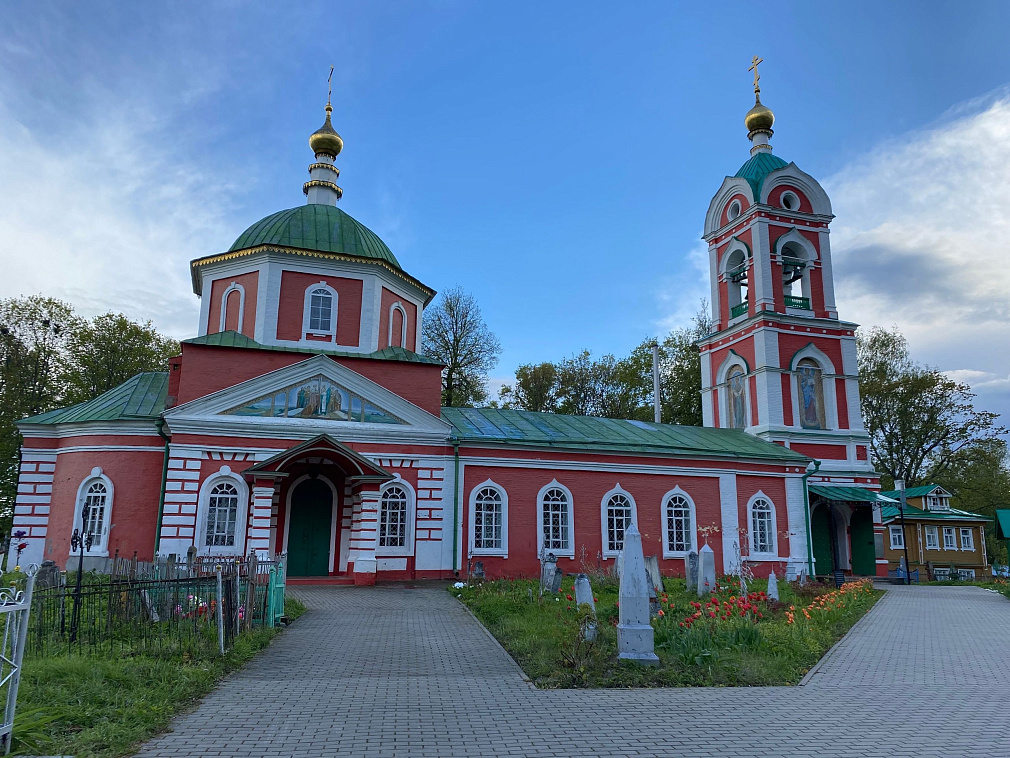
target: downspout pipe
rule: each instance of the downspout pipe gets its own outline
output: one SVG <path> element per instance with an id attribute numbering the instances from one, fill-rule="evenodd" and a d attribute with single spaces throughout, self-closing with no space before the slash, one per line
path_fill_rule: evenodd
<path id="1" fill-rule="evenodd" d="M 157 556 L 159 551 L 163 517 L 166 494 L 167 478 L 169 463 L 169 445 L 171 441 L 171 437 L 164 432 L 165 421 L 163 417 L 160 417 L 155 420 L 155 425 L 159 434 L 165 441 L 163 461 L 163 468 L 160 493 L 154 548 L 154 555 Z"/>
<path id="2" fill-rule="evenodd" d="M 454 455 L 454 505 L 453 538 L 452 569 L 455 575 L 458 576 L 458 571 L 457 564 L 459 553 L 459 547 L 458 543 L 459 535 L 460 506 L 459 495 L 460 488 L 459 477 L 460 466 L 459 451 L 459 440 L 454 436 L 450 438 L 453 445 Z"/>
<path id="3" fill-rule="evenodd" d="M 808 479 L 819 470 L 821 463 L 819 460 L 814 460 L 808 465 L 806 473 L 802 476 L 805 511 L 805 517 L 807 538 L 808 556 L 808 576 L 812 578 L 814 575 L 814 565 L 812 547 L 812 532 L 810 508 L 808 488 Z"/>

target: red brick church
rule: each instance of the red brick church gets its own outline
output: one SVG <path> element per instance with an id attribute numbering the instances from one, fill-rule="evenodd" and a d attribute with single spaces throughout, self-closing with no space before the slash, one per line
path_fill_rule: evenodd
<path id="1" fill-rule="evenodd" d="M 657 554 L 664 572 L 683 573 L 686 554 L 709 541 L 721 571 L 735 571 L 742 557 L 759 574 L 884 573 L 877 477 L 867 459 L 868 439 L 861 420 L 853 324 L 839 320 L 834 299 L 829 238 L 831 203 L 815 179 L 771 153 L 773 114 L 758 99 L 745 118 L 752 155 L 715 195 L 704 223 L 710 254 L 714 332 L 702 342 L 704 427 L 696 427 L 485 408 L 441 408 L 441 364 L 418 352 L 424 311 L 436 292 L 409 274 L 377 234 L 339 208 L 336 160 L 343 147 L 327 106 L 325 123 L 309 140 L 314 156 L 304 188 L 306 204 L 270 215 L 246 229 L 229 249 L 191 261 L 192 286 L 202 305 L 196 334 L 162 372 L 141 374 L 93 400 L 26 419 L 19 426 L 24 438 L 14 529 L 26 532 L 22 565 L 50 559 L 65 567 L 75 528 L 94 535 L 84 566 L 114 554 L 152 556 L 286 554 L 290 575 L 368 584 L 384 580 L 462 576 L 479 559 L 490 576 L 536 575 L 541 554 L 553 553 L 565 571 L 610 565 L 621 549 L 626 526 L 637 523 L 647 554 Z"/>

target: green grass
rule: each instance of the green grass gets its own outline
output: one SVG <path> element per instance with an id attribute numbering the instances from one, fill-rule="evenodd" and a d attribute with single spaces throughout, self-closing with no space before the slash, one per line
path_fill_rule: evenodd
<path id="1" fill-rule="evenodd" d="M 724 605 L 714 620 L 707 615 L 710 605 L 699 619 L 686 623 L 686 617 L 699 611 L 688 604 L 709 600 L 688 594 L 683 579 L 665 579 L 664 615 L 653 619 L 658 666 L 646 667 L 617 660 L 618 586 L 612 578 L 593 579 L 597 610 L 598 639 L 594 644 L 581 641 L 580 629 L 586 618 L 586 606 L 580 611 L 567 597 L 573 594 L 570 578 L 559 593 L 538 598 L 536 582 L 517 580 L 492 581 L 478 587 L 450 588 L 477 616 L 539 687 L 757 686 L 795 684 L 872 606 L 882 594 L 869 583 L 846 585 L 845 595 L 834 593 L 834 586 L 810 584 L 803 588 L 780 581 L 781 604 L 767 601 L 753 595 L 742 618 L 737 604 L 732 616 L 723 620 Z M 721 602 L 736 600 L 739 589 L 727 584 L 717 595 Z M 764 592 L 767 582 L 751 581 L 749 593 Z M 809 607 L 810 620 L 802 613 Z"/>
<path id="2" fill-rule="evenodd" d="M 32 725 L 25 721 L 25 737 L 42 739 L 37 745 L 20 743 L 23 752 L 73 755 L 79 758 L 131 755 L 138 744 L 164 730 L 174 716 L 192 706 L 224 676 L 243 665 L 270 643 L 280 629 L 257 629 L 239 636 L 233 648 L 225 655 L 194 659 L 185 656 L 161 657 L 148 654 L 120 655 L 114 658 L 74 655 L 65 655 L 25 660 L 18 700 L 18 718 L 24 715 L 29 719 L 41 709 L 57 718 L 44 724 Z M 284 604 L 289 620 L 305 613 L 305 605 L 289 597 Z M 14 735 L 16 749 L 19 730 L 16 722 Z"/>

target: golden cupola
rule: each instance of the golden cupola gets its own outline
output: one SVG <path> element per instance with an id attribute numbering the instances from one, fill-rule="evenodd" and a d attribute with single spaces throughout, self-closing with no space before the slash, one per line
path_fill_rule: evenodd
<path id="1" fill-rule="evenodd" d="M 316 155 L 327 155 L 335 159 L 343 147 L 343 140 L 333 127 L 331 120 L 332 107 L 328 101 L 326 108 L 326 116 L 324 124 L 310 136 L 309 141 L 310 146 Z"/>
<path id="2" fill-rule="evenodd" d="M 775 119 L 773 111 L 769 108 L 761 103 L 759 94 L 756 94 L 756 101 L 754 106 L 749 110 L 745 116 L 745 125 L 749 133 L 760 131 L 771 131 Z"/>

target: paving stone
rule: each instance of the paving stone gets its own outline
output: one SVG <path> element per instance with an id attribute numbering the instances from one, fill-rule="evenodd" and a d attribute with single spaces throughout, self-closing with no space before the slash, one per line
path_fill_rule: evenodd
<path id="1" fill-rule="evenodd" d="M 1004 708 L 1006 682 L 1010 680 L 1010 600 L 975 587 L 893 587 L 799 687 L 617 690 L 535 690 L 514 663 L 464 608 L 440 587 L 300 588 L 292 590 L 311 610 L 243 669 L 229 677 L 194 710 L 174 720 L 172 731 L 142 746 L 140 756 L 463 756 L 704 755 L 723 756 L 1010 756 L 1010 713 Z M 624 726 L 645 719 L 656 725 L 646 733 L 628 734 Z"/>

